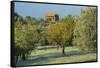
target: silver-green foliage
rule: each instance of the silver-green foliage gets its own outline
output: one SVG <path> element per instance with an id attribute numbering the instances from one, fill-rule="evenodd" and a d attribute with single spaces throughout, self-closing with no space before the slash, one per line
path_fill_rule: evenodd
<path id="1" fill-rule="evenodd" d="M 74 31 L 74 35 L 73 44 L 77 46 L 79 49 L 89 51 L 96 51 L 96 41 L 97 43 L 96 36 L 97 34 L 96 29 L 97 31 L 96 26 L 96 7 L 85 7 L 85 8 L 81 10 L 81 14 L 80 17 L 76 18 L 79 20 L 76 22 L 76 25 Z"/>
<path id="2" fill-rule="evenodd" d="M 27 55 L 29 54 L 31 50 L 35 49 L 36 46 L 35 45 L 38 41 L 40 37 L 39 38 L 39 34 L 36 29 L 35 26 L 34 26 L 29 22 L 33 22 L 32 21 L 28 21 L 27 19 L 27 21 L 23 20 L 23 18 L 19 16 L 20 17 L 16 16 L 15 17 L 15 23 L 14 21 L 15 25 L 14 31 L 15 39 L 15 47 L 16 55 L 15 53 L 16 58 L 16 62 L 20 56 L 22 60 L 25 60 Z"/>

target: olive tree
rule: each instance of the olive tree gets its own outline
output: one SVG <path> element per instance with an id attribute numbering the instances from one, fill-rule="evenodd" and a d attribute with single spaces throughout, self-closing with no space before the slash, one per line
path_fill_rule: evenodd
<path id="1" fill-rule="evenodd" d="M 20 21 L 18 16 L 18 19 L 16 16 L 15 23 L 15 27 L 14 31 L 15 35 L 15 47 L 16 55 L 15 53 L 16 58 L 16 62 L 17 61 L 19 57 L 23 60 L 26 60 L 27 55 L 34 49 L 35 49 L 36 46 L 34 45 L 38 42 L 39 38 L 39 34 L 36 29 L 32 24 L 27 21 L 28 22 L 24 21 L 26 22 L 25 24 L 23 19 L 24 18 L 20 17 L 21 19 Z"/>
<path id="2" fill-rule="evenodd" d="M 80 50 L 91 51 L 96 51 L 96 39 L 97 33 L 96 29 L 97 31 L 96 26 L 96 8 L 94 7 L 84 7 L 86 8 L 82 9 L 81 13 L 77 20 L 74 31 L 74 35 L 73 44 L 79 48 Z"/>
<path id="3" fill-rule="evenodd" d="M 67 24 L 62 22 L 62 23 L 53 24 L 49 25 L 47 29 L 45 31 L 47 35 L 47 39 L 49 43 L 60 46 L 62 49 L 62 54 L 65 55 L 65 44 L 71 39 L 72 35 L 72 30 L 74 30 L 70 27 L 72 27 L 72 23 L 67 23 Z"/>

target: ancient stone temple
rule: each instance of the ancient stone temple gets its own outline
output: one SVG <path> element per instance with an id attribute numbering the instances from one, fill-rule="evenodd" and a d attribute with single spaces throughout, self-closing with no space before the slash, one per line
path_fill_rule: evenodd
<path id="1" fill-rule="evenodd" d="M 46 13 L 45 16 L 45 20 L 52 23 L 57 23 L 55 22 L 59 21 L 59 15 L 54 13 Z"/>

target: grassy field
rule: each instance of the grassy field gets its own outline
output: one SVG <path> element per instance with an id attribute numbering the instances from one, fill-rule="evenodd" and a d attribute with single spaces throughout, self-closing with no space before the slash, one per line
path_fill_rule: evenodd
<path id="1" fill-rule="evenodd" d="M 27 60 L 25 61 L 18 61 L 16 65 L 18 66 L 23 65 L 34 65 L 49 64 L 53 64 L 62 63 L 66 63 L 81 62 L 96 61 L 96 53 L 87 52 L 83 52 L 74 47 L 66 47 L 65 49 L 66 55 L 64 56 L 62 55 L 61 50 L 62 49 L 57 49 L 56 47 L 52 46 L 46 46 L 42 47 L 38 47 L 37 50 L 31 52 L 31 54 L 29 55 Z"/>

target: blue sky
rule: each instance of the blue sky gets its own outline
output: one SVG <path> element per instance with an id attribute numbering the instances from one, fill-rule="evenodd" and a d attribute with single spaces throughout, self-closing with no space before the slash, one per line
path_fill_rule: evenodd
<path id="1" fill-rule="evenodd" d="M 33 3 L 19 2 L 15 2 L 15 12 L 16 12 L 20 15 L 24 17 L 27 16 L 31 16 L 37 18 L 37 19 L 44 18 L 44 14 L 48 12 L 51 12 L 59 14 L 60 18 L 61 18 L 70 14 L 75 15 L 79 15 L 81 10 L 82 6 L 78 6 L 66 5 L 59 5 L 51 4 L 47 4 Z"/>

